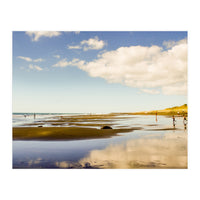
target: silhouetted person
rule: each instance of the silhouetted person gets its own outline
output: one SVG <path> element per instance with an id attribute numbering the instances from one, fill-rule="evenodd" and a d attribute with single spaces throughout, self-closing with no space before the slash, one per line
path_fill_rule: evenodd
<path id="1" fill-rule="evenodd" d="M 34 120 L 36 118 L 36 114 L 34 112 Z"/>
<path id="2" fill-rule="evenodd" d="M 175 129 L 176 122 L 174 114 L 173 117 L 173 126 Z"/>
<path id="3" fill-rule="evenodd" d="M 187 119 L 185 115 L 183 119 L 184 128 L 186 129 L 187 125 Z"/>
<path id="4" fill-rule="evenodd" d="M 158 121 L 157 118 L 157 111 L 156 114 L 156 123 Z"/>

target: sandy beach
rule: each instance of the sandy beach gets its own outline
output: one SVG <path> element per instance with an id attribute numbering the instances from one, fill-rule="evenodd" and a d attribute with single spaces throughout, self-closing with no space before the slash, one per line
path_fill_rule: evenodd
<path id="1" fill-rule="evenodd" d="M 89 139 L 106 138 L 117 135 L 119 133 L 123 133 L 141 129 L 140 127 L 134 127 L 130 128 L 126 127 L 125 128 L 105 129 L 101 128 L 106 125 L 111 127 L 115 125 L 114 120 L 117 116 L 118 119 L 123 119 L 123 116 L 119 116 L 115 114 L 104 114 L 102 115 L 90 115 L 64 116 L 56 116 L 56 117 L 41 121 L 35 121 L 32 123 L 25 124 L 24 123 L 25 127 L 13 127 L 13 140 L 72 140 Z M 51 127 L 45 127 L 44 125 L 49 126 Z"/>
<path id="2" fill-rule="evenodd" d="M 127 116 L 134 119 L 134 115 L 139 115 L 139 113 L 126 113 L 128 114 L 120 113 L 111 113 L 109 114 L 90 114 L 71 116 L 55 116 L 47 119 L 39 120 L 35 120 L 31 123 L 26 123 L 20 127 L 13 127 L 13 140 L 73 140 L 90 139 L 107 138 L 118 135 L 120 133 L 124 133 L 145 128 L 141 126 L 125 126 L 120 124 L 120 120 L 126 120 Z M 165 131 L 174 130 L 177 128 L 169 127 L 163 127 L 165 128 L 155 127 L 158 125 L 155 123 L 153 124 L 148 124 L 145 126 L 150 126 L 145 130 L 152 131 Z M 165 113 L 166 117 L 172 117 L 167 112 L 172 110 L 167 109 Z M 102 129 L 103 126 L 108 126 L 113 129 Z M 155 114 L 155 110 L 149 113 L 149 115 Z M 142 112 L 141 115 L 145 114 L 148 115 L 146 112 Z"/>
<path id="3" fill-rule="evenodd" d="M 42 118 L 39 117 L 21 125 L 13 127 L 13 141 L 15 153 L 14 158 L 14 168 L 105 168 L 110 169 L 119 168 L 136 168 L 141 169 L 152 168 L 156 169 L 167 168 L 176 168 L 183 169 L 187 168 L 187 130 L 183 128 L 183 116 L 176 117 L 177 122 L 176 127 L 172 127 L 172 115 L 159 116 L 153 115 L 144 115 L 117 113 L 110 113 L 112 114 L 58 115 Z M 109 126 L 113 129 L 101 129 L 105 126 Z"/>

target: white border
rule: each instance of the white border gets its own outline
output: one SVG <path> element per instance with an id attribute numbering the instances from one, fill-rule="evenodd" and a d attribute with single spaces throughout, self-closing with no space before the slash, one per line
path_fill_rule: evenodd
<path id="1" fill-rule="evenodd" d="M 162 200 L 199 198 L 198 185 L 195 181 L 199 179 L 199 171 L 200 167 L 199 156 L 199 123 L 199 76 L 199 52 L 198 48 L 199 42 L 199 14 L 197 1 L 180 1 L 176 0 L 161 1 L 155 0 L 147 1 L 141 0 L 137 2 L 125 0 L 121 2 L 104 0 L 98 1 L 85 0 L 85 1 L 78 0 L 68 1 L 60 0 L 54 1 L 40 0 L 28 1 L 20 0 L 16 1 L 8 0 L 2 2 L 0 8 L 1 30 L 1 41 L 0 45 L 1 51 L 1 84 L 1 110 L 0 119 L 2 127 L 0 145 L 1 151 L 1 199 L 49 199 L 47 200 L 64 198 L 71 199 L 147 199 Z M 189 102 L 189 169 L 185 170 L 12 170 L 12 158 L 11 117 L 12 92 L 11 90 L 12 76 L 12 37 L 11 32 L 18 30 L 108 30 L 126 30 L 141 30 L 145 31 L 158 30 L 189 31 Z"/>

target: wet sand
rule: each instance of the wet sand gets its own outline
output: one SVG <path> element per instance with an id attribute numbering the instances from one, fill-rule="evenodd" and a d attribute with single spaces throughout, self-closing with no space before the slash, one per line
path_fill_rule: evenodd
<path id="1" fill-rule="evenodd" d="M 22 127 L 13 127 L 13 140 L 75 140 L 90 139 L 107 138 L 115 136 L 119 133 L 124 133 L 133 131 L 143 129 L 142 127 L 134 127 L 120 126 L 120 122 L 116 123 L 116 120 L 128 118 L 122 114 L 110 113 L 112 114 L 93 114 L 70 116 L 56 116 L 51 118 L 38 121 L 34 121 L 33 123 L 24 124 L 25 127 L 21 126 Z M 148 126 L 153 128 L 146 129 L 144 125 L 144 128 L 148 131 L 161 131 L 174 130 L 178 128 L 166 127 L 168 128 L 158 128 L 156 123 L 147 125 Z M 109 129 L 101 129 L 104 125 L 112 127 L 117 125 L 117 128 Z"/>
<path id="2" fill-rule="evenodd" d="M 92 128 L 72 127 L 14 127 L 13 130 L 13 140 L 74 140 L 87 139 L 108 138 L 116 135 L 119 133 L 131 132 L 131 131 L 140 129 L 140 128 L 118 129 L 98 129 Z"/>
<path id="3" fill-rule="evenodd" d="M 115 136 L 119 133 L 123 133 L 141 129 L 140 127 L 131 128 L 125 127 L 110 129 L 102 129 L 100 128 L 106 125 L 112 127 L 115 123 L 115 119 L 122 119 L 125 117 L 114 114 L 90 114 L 86 115 L 66 116 L 58 116 L 51 118 L 43 120 L 32 122 L 34 123 L 25 124 L 23 125 L 27 127 L 13 127 L 13 140 L 75 140 L 88 139 L 107 138 Z"/>
<path id="4" fill-rule="evenodd" d="M 177 133 L 176 134 L 169 132 L 164 135 L 164 137 L 157 137 L 153 135 L 149 135 L 145 137 L 128 140 L 125 144 L 121 144 L 109 145 L 105 149 L 99 150 L 94 150 L 90 152 L 87 156 L 81 159 L 78 163 L 80 166 L 84 166 L 88 165 L 92 168 L 121 169 L 131 169 L 135 168 L 140 169 L 187 169 L 187 134 L 183 132 Z M 70 163 L 64 162 L 56 163 L 58 167 L 62 168 L 63 166 L 70 167 Z"/>
<path id="5" fill-rule="evenodd" d="M 15 160 L 14 168 L 77 168 L 124 169 L 131 169 L 135 168 L 140 169 L 187 169 L 187 132 L 182 125 L 178 123 L 176 128 L 172 127 L 171 121 L 167 118 L 166 122 L 161 120 L 160 124 L 151 120 L 147 123 L 148 118 L 144 121 L 136 121 L 140 117 L 130 116 L 135 119 L 123 124 L 124 120 L 129 119 L 127 116 L 112 114 L 108 115 L 87 115 L 65 116 L 58 116 L 46 119 L 40 119 L 20 127 L 13 127 L 13 136 L 14 144 L 22 145 L 19 155 L 19 161 L 17 155 Z M 21 157 L 21 153 L 25 148 L 30 149 L 29 159 Z M 59 154 L 52 155 L 52 157 L 49 161 L 48 157 L 56 146 L 54 145 L 59 145 L 57 147 Z M 34 146 L 33 150 L 29 145 L 32 141 L 40 143 L 41 147 Z M 70 141 L 68 145 L 64 146 L 60 149 L 61 141 Z M 98 139 L 109 138 L 110 143 L 104 145 L 104 140 Z M 106 125 L 110 126 L 114 129 L 100 129 Z M 37 151 L 43 152 L 36 157 L 34 157 Z M 74 149 L 79 152 L 74 156 Z M 92 142 L 82 140 L 94 139 Z M 112 141 L 116 141 L 123 139 L 120 143 Z M 71 139 L 74 146 L 70 146 Z M 129 139 L 126 142 L 122 137 Z M 24 149 L 23 142 L 27 144 Z M 45 142 L 43 141 L 56 141 L 54 142 Z M 151 115 L 150 119 L 155 119 Z M 82 152 L 86 152 L 82 157 Z M 145 118 L 141 115 L 141 119 Z M 44 127 L 37 127 L 42 125 Z M 46 150 L 47 152 L 43 155 Z"/>
<path id="6" fill-rule="evenodd" d="M 123 119 L 126 117 L 122 116 L 119 116 L 119 114 L 89 114 L 85 115 L 67 116 L 57 116 L 42 120 L 41 118 L 40 121 L 37 121 L 37 119 L 32 123 L 28 123 L 21 125 L 24 126 L 28 126 L 28 127 L 41 125 L 54 126 L 95 126 L 100 128 L 101 127 L 105 125 L 106 125 L 110 126 L 115 125 L 114 122 L 119 119 Z"/>

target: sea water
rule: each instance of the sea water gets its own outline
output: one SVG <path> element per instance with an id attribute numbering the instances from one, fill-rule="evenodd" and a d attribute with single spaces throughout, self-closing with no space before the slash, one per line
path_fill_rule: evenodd
<path id="1" fill-rule="evenodd" d="M 13 127 L 17 127 L 24 126 L 24 125 L 40 121 L 41 120 L 48 120 L 57 116 L 74 116 L 79 115 L 84 113 L 14 113 L 12 115 L 12 123 Z M 86 114 L 85 112 L 84 114 Z M 35 118 L 34 115 L 35 114 Z"/>

